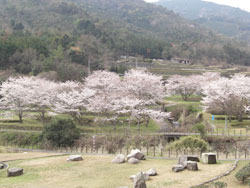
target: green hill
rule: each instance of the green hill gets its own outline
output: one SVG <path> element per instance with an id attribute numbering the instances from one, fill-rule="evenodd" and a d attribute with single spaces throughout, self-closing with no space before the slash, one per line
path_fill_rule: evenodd
<path id="1" fill-rule="evenodd" d="M 249 28 L 250 20 L 250 13 L 241 9 L 223 5 L 213 3 L 200 0 L 161 0 L 155 4 L 161 5 L 177 13 L 187 19 L 189 19 L 197 23 L 207 27 L 215 31 L 236 39 L 245 40 L 250 40 L 250 26 Z"/>

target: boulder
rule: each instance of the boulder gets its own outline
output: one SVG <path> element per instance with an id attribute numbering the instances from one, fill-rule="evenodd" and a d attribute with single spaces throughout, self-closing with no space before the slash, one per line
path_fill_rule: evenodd
<path id="1" fill-rule="evenodd" d="M 132 150 L 128 156 L 127 154 L 127 159 L 129 160 L 131 158 L 135 158 L 139 160 L 145 160 L 145 156 L 140 150 L 136 149 L 134 150 Z"/>
<path id="2" fill-rule="evenodd" d="M 116 156 L 112 161 L 112 163 L 118 163 L 118 164 L 126 162 L 125 161 L 125 156 L 122 154 L 120 154 Z"/>
<path id="3" fill-rule="evenodd" d="M 0 162 L 0 169 L 4 169 L 5 168 L 4 164 L 1 164 Z"/>
<path id="4" fill-rule="evenodd" d="M 216 164 L 217 163 L 216 158 L 216 154 L 214 153 L 202 153 L 202 162 L 206 164 Z"/>
<path id="5" fill-rule="evenodd" d="M 134 181 L 136 177 L 136 175 L 131 175 L 129 179 L 132 181 Z"/>
<path id="6" fill-rule="evenodd" d="M 23 169 L 21 168 L 15 168 L 17 167 L 8 169 L 7 174 L 8 172 L 8 177 L 12 177 L 19 176 L 23 174 Z"/>
<path id="7" fill-rule="evenodd" d="M 136 176 L 134 180 L 134 183 L 133 188 L 147 188 L 144 176 L 145 175 L 141 172 L 139 172 Z"/>
<path id="8" fill-rule="evenodd" d="M 193 171 L 198 171 L 198 167 L 197 162 L 193 161 L 187 161 L 186 166 L 188 170 Z"/>
<path id="9" fill-rule="evenodd" d="M 150 176 L 156 176 L 157 175 L 157 171 L 153 168 L 149 169 L 146 173 L 147 174 Z"/>
<path id="10" fill-rule="evenodd" d="M 185 170 L 183 169 L 185 169 L 183 165 L 175 165 L 172 167 L 172 171 L 177 172 L 175 173 L 180 172 Z"/>
<path id="11" fill-rule="evenodd" d="M 134 158 L 130 158 L 128 161 L 129 164 L 138 164 L 140 161 L 138 159 Z"/>
<path id="12" fill-rule="evenodd" d="M 182 155 L 180 156 L 179 157 L 178 164 L 181 165 L 183 165 L 186 169 L 186 165 L 187 161 L 191 161 L 200 162 L 199 157 L 198 156 L 186 155 Z"/>
<path id="13" fill-rule="evenodd" d="M 82 161 L 83 159 L 81 155 L 73 155 L 69 156 L 70 157 L 66 160 L 69 161 Z"/>
<path id="14" fill-rule="evenodd" d="M 150 178 L 148 174 L 144 172 L 143 173 L 145 181 L 148 181 Z M 136 176 L 137 175 L 132 175 L 131 177 L 130 175 L 130 180 L 133 181 L 135 180 Z"/>
<path id="15" fill-rule="evenodd" d="M 144 177 L 145 181 L 148 181 L 150 179 L 149 175 L 145 172 L 143 172 Z"/>

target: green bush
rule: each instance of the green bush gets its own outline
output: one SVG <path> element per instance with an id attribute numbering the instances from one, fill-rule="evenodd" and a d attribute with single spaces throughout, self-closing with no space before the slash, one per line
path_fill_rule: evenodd
<path id="1" fill-rule="evenodd" d="M 69 147 L 73 146 L 76 140 L 80 138 L 80 131 L 76 126 L 74 122 L 71 118 L 54 118 L 49 124 L 45 126 L 42 134 L 44 139 L 45 139 L 50 142 L 53 146 L 60 147 Z"/>
<path id="2" fill-rule="evenodd" d="M 0 142 L 3 144 L 11 144 L 16 145 L 21 147 L 22 146 L 31 146 L 36 145 L 42 142 L 42 138 L 40 133 L 33 133 L 15 132 L 3 132 L 1 133 L 0 134 Z"/>
<path id="3" fill-rule="evenodd" d="M 178 151 L 181 151 L 189 149 L 192 151 L 199 150 L 197 151 L 203 152 L 207 150 L 208 150 L 208 143 L 202 139 L 198 137 L 192 136 L 185 136 L 187 137 L 182 137 L 178 140 L 171 143 L 169 147 L 166 149 L 174 149 Z"/>
<path id="4" fill-rule="evenodd" d="M 204 138 L 206 134 L 206 129 L 204 125 L 202 124 L 197 124 L 192 127 L 193 130 L 198 132 L 199 133 L 200 133 L 201 138 Z"/>
<path id="5" fill-rule="evenodd" d="M 243 184 L 245 184 L 250 183 L 250 163 L 248 164 L 238 171 L 235 176 L 237 180 L 241 182 Z"/>

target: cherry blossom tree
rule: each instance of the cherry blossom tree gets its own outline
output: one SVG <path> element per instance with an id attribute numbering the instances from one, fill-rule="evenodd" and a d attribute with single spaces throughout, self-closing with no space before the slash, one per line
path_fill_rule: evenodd
<path id="1" fill-rule="evenodd" d="M 122 86 L 123 90 L 122 95 L 122 101 L 120 101 L 121 107 L 124 111 L 130 114 L 131 118 L 136 118 L 138 123 L 138 131 L 140 128 L 140 123 L 142 118 L 146 122 L 146 126 L 148 126 L 150 118 L 156 120 L 162 120 L 169 117 L 169 113 L 160 112 L 156 110 L 148 109 L 148 105 L 156 105 L 158 101 L 162 101 L 165 95 L 165 90 L 162 77 L 154 75 L 151 73 L 141 70 L 131 70 L 127 72 L 122 80 Z"/>
<path id="2" fill-rule="evenodd" d="M 50 108 L 56 93 L 55 90 L 58 85 L 54 82 L 39 78 L 33 77 L 22 77 L 18 78 L 10 78 L 2 84 L 0 91 L 0 95 L 2 96 L 1 101 L 1 109 L 7 109 L 16 111 L 16 112 L 19 117 L 20 123 L 22 120 L 23 112 L 28 111 L 38 111 L 42 120 L 44 120 L 46 111 Z"/>
<path id="3" fill-rule="evenodd" d="M 40 117 L 43 122 L 45 119 L 45 115 L 47 111 L 53 104 L 57 93 L 56 91 L 58 87 L 58 83 L 44 79 L 35 77 L 30 77 L 29 82 L 29 89 L 26 94 L 29 98 L 28 105 L 29 103 L 30 109 L 31 109 L 40 113 Z"/>
<path id="4" fill-rule="evenodd" d="M 57 93 L 52 107 L 56 112 L 61 113 L 65 113 L 70 115 L 80 123 L 84 115 L 86 115 L 87 109 L 89 106 L 89 99 L 94 96 L 95 92 L 93 90 L 86 88 L 80 83 L 78 82 L 69 81 L 65 83 L 60 83 L 56 91 Z"/>
<path id="5" fill-rule="evenodd" d="M 86 78 L 84 84 L 84 88 L 94 91 L 95 95 L 89 99 L 89 104 L 87 108 L 88 111 L 98 113 L 99 115 L 99 119 L 101 118 L 106 121 L 108 119 L 112 119 L 113 125 L 114 125 L 114 129 L 116 129 L 116 122 L 117 118 L 114 119 L 115 116 L 116 118 L 117 112 L 120 107 L 119 105 L 115 104 L 115 101 L 117 101 L 121 99 L 120 95 L 122 90 L 121 87 L 121 78 L 115 73 L 104 71 L 95 71 L 95 72 Z M 103 118 L 103 116 L 105 117 L 107 118 Z"/>
<path id="6" fill-rule="evenodd" d="M 187 76 L 175 75 L 167 79 L 166 88 L 167 92 L 172 95 L 177 94 L 182 96 L 183 100 L 188 100 L 188 98 L 194 94 L 201 94 L 202 88 L 202 86 L 212 81 L 216 80 L 220 78 L 220 74 L 215 72 L 216 73 L 211 72 L 207 72 L 200 75 L 193 75 Z"/>
<path id="7" fill-rule="evenodd" d="M 227 115 L 228 115 L 230 120 L 232 116 L 236 116 L 237 120 L 242 121 L 242 118 L 245 112 L 245 108 L 248 104 L 249 102 L 250 86 L 250 78 L 242 74 L 237 74 L 229 78 L 219 78 L 218 80 L 210 82 L 203 86 L 203 93 L 206 97 L 203 97 L 202 104 L 204 105 L 204 109 L 207 110 L 217 107 Z"/>
<path id="8" fill-rule="evenodd" d="M 21 77 L 19 78 L 10 78 L 6 81 L 2 83 L 0 91 L 0 96 L 2 97 L 0 100 L 0 108 L 3 110 L 12 110 L 18 115 L 20 123 L 24 122 L 23 121 L 23 114 L 24 112 L 29 110 L 29 102 L 30 98 L 27 94 L 29 90 L 30 86 L 29 85 L 30 81 L 32 78 L 25 77 Z"/>

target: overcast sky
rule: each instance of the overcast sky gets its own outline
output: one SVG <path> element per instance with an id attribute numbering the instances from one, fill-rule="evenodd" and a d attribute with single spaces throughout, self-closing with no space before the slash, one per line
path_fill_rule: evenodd
<path id="1" fill-rule="evenodd" d="M 205 0 L 208 1 L 213 2 L 219 4 L 227 5 L 240 8 L 244 10 L 246 10 L 250 12 L 250 0 Z M 159 0 L 146 0 L 144 1 L 151 2 L 155 2 Z"/>

